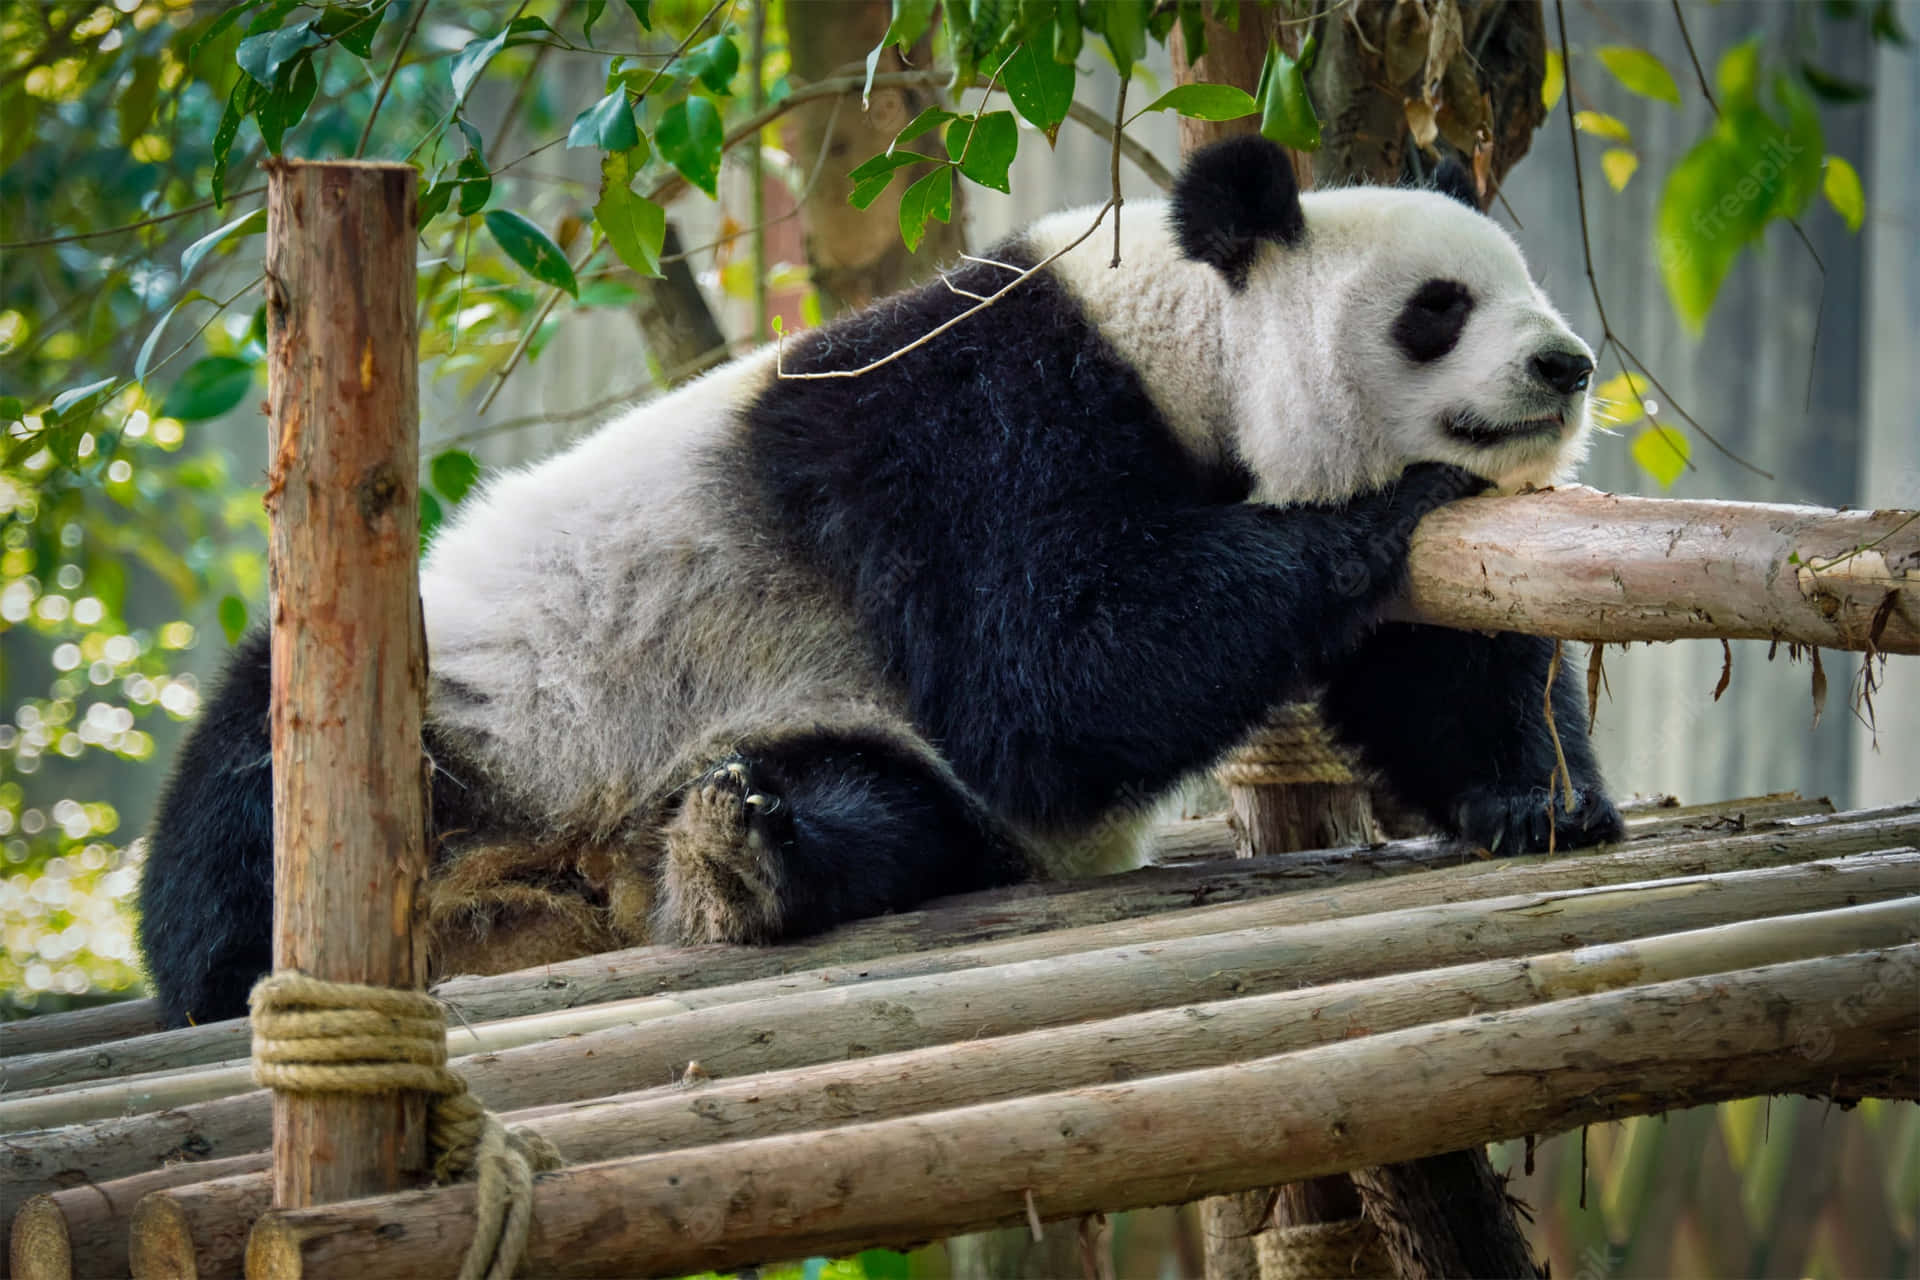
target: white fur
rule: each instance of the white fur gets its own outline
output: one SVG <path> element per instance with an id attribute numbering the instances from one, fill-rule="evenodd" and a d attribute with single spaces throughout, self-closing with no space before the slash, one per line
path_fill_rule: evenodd
<path id="1" fill-rule="evenodd" d="M 1063 256 L 1053 268 L 1128 362 L 1140 372 L 1150 395 L 1184 440 L 1203 457 L 1234 449 L 1256 475 L 1255 499 L 1273 503 L 1339 499 L 1391 480 L 1413 461 L 1449 461 L 1494 478 L 1504 489 L 1569 479 L 1587 447 L 1587 397 L 1570 405 L 1534 381 L 1526 361 L 1545 346 L 1590 352 L 1533 283 L 1517 245 L 1495 223 L 1445 196 L 1425 191 L 1359 187 L 1308 193 L 1302 201 L 1308 233 L 1298 245 L 1263 244 L 1243 291 L 1233 291 L 1213 268 L 1181 257 L 1164 201 L 1125 205 L 1120 267 L 1111 268 L 1112 239 L 1106 227 Z M 1426 365 L 1414 364 L 1392 344 L 1393 320 L 1417 287 L 1434 278 L 1464 283 L 1477 299 L 1465 332 L 1452 352 Z M 1494 422 L 1519 422 L 1566 410 L 1560 437 L 1479 447 L 1443 433 L 1441 419 L 1467 408 Z M 1058 250 L 1085 231 L 1095 213 L 1089 209 L 1050 216 L 1029 230 L 1030 243 L 1041 257 Z"/>

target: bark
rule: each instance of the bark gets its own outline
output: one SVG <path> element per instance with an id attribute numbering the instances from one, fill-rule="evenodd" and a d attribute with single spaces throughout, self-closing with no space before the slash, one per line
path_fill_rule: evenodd
<path id="1" fill-rule="evenodd" d="M 210 1280 L 214 1277 L 241 1277 L 246 1243 L 251 1224 L 273 1204 L 272 1172 L 232 1175 L 143 1197 L 136 1207 L 127 1228 L 130 1269 L 135 1280 Z"/>
<path id="2" fill-rule="evenodd" d="M 420 989 L 425 983 L 426 779 L 420 740 L 425 691 L 425 645 L 418 588 L 418 395 L 415 278 L 416 172 L 410 165 L 276 162 L 269 166 L 267 245 L 269 392 L 274 441 L 265 500 L 270 517 L 274 859 L 274 965 L 331 981 Z M 393 1189 L 412 1181 L 425 1164 L 425 1098 L 421 1095 L 278 1095 L 274 1102 L 276 1201 L 294 1206 Z"/>
<path id="3" fill-rule="evenodd" d="M 907 186 L 928 171 L 927 166 L 910 167 L 865 211 L 848 204 L 850 169 L 887 150 L 896 134 L 924 108 L 944 101 L 937 85 L 876 88 L 865 110 L 858 91 L 805 104 L 794 113 L 794 154 L 801 169 L 810 172 L 815 158 L 825 153 L 821 175 L 801 205 L 807 257 L 827 315 L 857 308 L 928 278 L 935 264 L 953 259 L 965 248 L 963 190 L 956 183 L 951 223 L 930 222 L 918 251 L 907 251 L 897 222 L 900 198 Z M 823 80 L 863 60 L 888 30 L 892 7 L 883 0 L 811 0 L 793 11 L 788 26 L 793 73 L 807 82 Z M 878 70 L 888 72 L 932 65 L 930 35 L 916 45 L 905 60 L 892 45 L 881 55 Z"/>
<path id="4" fill-rule="evenodd" d="M 1856 511 L 1785 505 L 1624 497 L 1574 486 L 1505 500 L 1477 499 L 1451 505 L 1423 520 L 1414 538 L 1404 616 L 1464 629 L 1518 631 L 1579 641 L 1627 642 L 1694 638 L 1766 638 L 1822 648 L 1920 654 L 1920 519 L 1906 510 Z"/>
<path id="5" fill-rule="evenodd" d="M 952 897 L 916 914 L 932 945 L 955 945 L 1084 924 L 1105 923 L 1200 904 L 1249 900 L 1295 889 L 1327 888 L 1462 863 L 1462 853 L 1430 840 L 1401 840 L 1370 848 L 1328 848 L 1233 862 L 1234 833 L 1224 817 L 1165 822 L 1157 831 L 1156 867 L 1117 877 L 1023 886 Z M 245 1019 L 135 1036 L 118 1042 L 89 1044 L 94 1010 L 12 1024 L 27 1029 L 45 1021 L 52 1033 L 35 1042 L 55 1046 L 44 1052 L 24 1050 L 4 1063 L 7 1092 L 109 1079 L 239 1059 L 248 1053 L 249 1038 Z M 1630 841 L 1635 844 L 1747 831 L 1790 819 L 1833 814 L 1831 802 L 1784 793 L 1708 804 L 1625 806 Z M 458 1033 L 461 1051 L 474 1052 L 485 1045 L 506 1046 L 507 1026 L 488 1021 L 462 995 L 473 980 L 452 979 L 439 990 L 459 1002 L 466 1016 Z M 544 1013 L 521 1009 L 521 1017 L 548 1017 L 588 1002 L 562 997 Z M 152 1027 L 151 1001 L 137 1001 L 127 1025 Z M 724 972 L 693 976 L 688 987 L 728 982 Z M 563 978 L 554 990 L 569 990 Z"/>
<path id="6" fill-rule="evenodd" d="M 586 1102 L 511 1112 L 508 1124 L 529 1126 L 578 1163 L 848 1125 L 1082 1086 L 1204 1068 L 1343 1039 L 1355 1033 L 1352 1010 L 1367 1010 L 1365 1032 L 1374 1034 L 1471 1013 L 1513 1008 L 1592 992 L 1850 951 L 1900 945 L 1920 934 L 1920 901 L 1896 899 L 1876 904 L 1752 921 L 1528 958 L 1484 962 L 1152 1011 L 1101 1021 L 703 1083 L 697 1088 L 668 1086 Z M 243 1181 L 163 1192 L 142 1202 L 133 1226 L 135 1259 L 193 1259 L 202 1279 L 238 1274 L 239 1254 L 230 1245 L 267 1203 L 269 1174 L 252 1174 L 253 1197 L 237 1194 Z M 1266 1196 L 1257 1194 L 1208 1202 L 1242 1201 L 1245 1214 L 1225 1225 L 1234 1240 L 1250 1240 L 1267 1207 Z M 123 1214 L 133 1202 L 110 1183 L 87 1202 L 111 1199 Z M 135 1274 L 168 1274 L 157 1263 Z"/>
<path id="7" fill-rule="evenodd" d="M 1518 1011 L 1464 1018 L 1229 1066 L 830 1130 L 566 1168 L 538 1180 L 526 1269 L 541 1276 L 671 1275 L 914 1241 L 1026 1220 L 1028 1191 L 1046 1220 L 1160 1203 L 1412 1158 L 1683 1105 L 1775 1092 L 1832 1092 L 1836 1079 L 1899 1096 L 1912 1093 L 1920 1009 L 1912 994 L 1920 947 L 1907 946 L 1584 996 Z M 313 1275 L 450 1277 L 471 1229 L 475 1191 L 465 1186 L 389 1195 L 309 1210 L 276 1210 L 263 1217 L 248 1243 L 248 1275 L 274 1278 Z M 1807 1026 L 1819 1028 L 1818 1052 L 1808 1052 Z"/>
<path id="8" fill-rule="evenodd" d="M 668 222 L 662 247 L 661 279 L 639 281 L 643 296 L 635 311 L 650 358 L 657 363 L 662 381 L 671 384 L 690 378 L 728 357 L 727 342 L 685 257 L 676 226 Z"/>
<path id="9" fill-rule="evenodd" d="M 216 1161 L 178 1163 L 164 1168 L 98 1184 L 93 1182 L 30 1198 L 15 1215 L 10 1242 L 10 1273 L 14 1280 L 59 1280 L 126 1275 L 129 1268 L 127 1223 L 137 1204 L 151 1193 L 239 1173 L 249 1174 L 270 1194 L 270 1157 L 264 1151 Z"/>
<path id="10" fill-rule="evenodd" d="M 0 1063 L 12 1064 L 19 1057 L 88 1047 L 152 1033 L 161 1027 L 156 1003 L 149 999 L 125 1001 L 77 1011 L 46 1015 L 15 1022 L 0 1023 Z"/>
<path id="11" fill-rule="evenodd" d="M 1595 943 L 1714 925 L 1737 919 L 1875 901 L 1909 892 L 1920 871 L 1920 853 L 1908 850 L 1743 872 L 1508 895 L 1287 924 L 1288 901 L 1192 913 L 1216 932 L 1142 937 L 1128 924 L 1083 932 L 1078 950 L 951 972 L 824 988 L 817 982 L 758 984 L 710 993 L 710 1004 L 660 1019 L 658 1000 L 641 1001 L 639 1022 L 456 1061 L 475 1094 L 495 1110 L 592 1098 L 679 1079 L 694 1062 L 708 1075 L 736 1076 L 838 1057 L 860 1057 L 975 1036 L 998 1035 L 1179 1004 L 1548 949 L 1574 941 Z M 79 1164 L 99 1179 L 136 1172 L 127 1155 L 173 1140 L 183 1120 L 194 1124 L 205 1155 L 252 1151 L 263 1140 L 266 1093 L 257 1091 L 197 1104 L 28 1134 L 7 1142 L 22 1149 L 14 1166 L 29 1179 Z M 43 1099 L 32 1113 L 20 1107 L 15 1119 L 52 1110 Z M 153 1105 L 149 1096 L 126 1099 L 125 1105 Z"/>

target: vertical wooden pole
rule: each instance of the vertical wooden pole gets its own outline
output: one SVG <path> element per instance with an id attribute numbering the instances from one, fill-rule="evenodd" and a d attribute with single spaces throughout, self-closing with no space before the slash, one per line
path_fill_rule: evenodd
<path id="1" fill-rule="evenodd" d="M 331 981 L 423 989 L 425 961 L 421 915 L 426 867 L 426 822 L 421 739 L 426 654 L 417 583 L 417 341 L 415 315 L 416 172 L 409 165 L 278 162 L 269 165 L 267 252 L 269 392 L 273 447 L 265 502 L 270 515 L 275 882 L 274 966 Z M 301 1207 L 403 1188 L 425 1169 L 425 1098 L 421 1095 L 277 1095 L 274 1100 L 275 1205 Z"/>

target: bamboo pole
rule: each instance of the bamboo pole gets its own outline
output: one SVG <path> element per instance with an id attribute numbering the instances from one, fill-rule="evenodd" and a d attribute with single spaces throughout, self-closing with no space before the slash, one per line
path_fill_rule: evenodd
<path id="1" fill-rule="evenodd" d="M 1470 500 L 1449 505 L 1421 520 L 1409 556 L 1409 590 L 1398 616 L 1464 629 L 1516 631 L 1580 641 L 1628 642 L 1690 638 L 1779 640 L 1822 648 L 1920 654 L 1920 519 L 1904 510 L 1837 510 L 1804 506 L 1628 497 L 1574 485 L 1518 497 Z"/>
<path id="2" fill-rule="evenodd" d="M 1920 899 L 1910 899 L 1739 923 L 1521 959 L 1491 961 L 1133 1014 L 1124 1017 L 703 1083 L 697 1087 L 667 1086 L 588 1102 L 527 1109 L 503 1117 L 549 1138 L 578 1164 L 823 1129 L 1222 1065 L 1343 1040 L 1362 1028 L 1367 1035 L 1624 987 L 1903 944 L 1920 939 Z M 158 1260 L 145 1270 L 136 1262 L 135 1277 L 183 1274 L 180 1260 L 194 1257 L 198 1280 L 238 1277 L 240 1256 L 228 1246 L 266 1206 L 268 1177 L 223 1179 L 221 1188 L 172 1188 L 143 1201 L 133 1220 L 133 1257 Z M 150 1247 L 140 1237 L 149 1230 L 158 1238 Z"/>
<path id="3" fill-rule="evenodd" d="M 1828 1092 L 1842 1078 L 1875 1090 L 1912 1084 L 1920 1027 L 1920 947 L 1909 946 L 1583 996 L 1524 1010 L 1465 1018 L 1239 1064 L 842 1128 L 571 1167 L 538 1181 L 526 1268 L 542 1276 L 669 1275 L 913 1241 L 1025 1221 L 1030 1193 L 1043 1219 L 1142 1206 L 1395 1161 L 1670 1107 L 1778 1091 Z M 360 1279 L 452 1276 L 472 1225 L 474 1189 L 462 1186 L 384 1196 L 308 1210 L 274 1210 L 261 1219 L 248 1244 L 247 1275 L 263 1280 L 352 1272 Z"/>
<path id="4" fill-rule="evenodd" d="M 854 986 L 770 993 L 774 998 L 730 1002 L 557 1041 L 460 1059 L 459 1066 L 477 1095 L 496 1111 L 597 1097 L 678 1079 L 694 1059 L 711 1075 L 729 1076 L 1029 1029 L 1243 994 L 1561 947 L 1573 942 L 1601 942 L 1906 895 L 1920 878 L 1920 853 L 1909 851 L 1680 881 L 1516 896 L 1341 919 L 1153 941 L 1043 959 Z M 21 1173 L 46 1180 L 71 1167 L 97 1168 L 96 1177 L 122 1176 L 143 1167 L 129 1158 L 162 1142 L 190 1141 L 210 1156 L 246 1152 L 264 1141 L 267 1110 L 264 1092 L 258 1091 L 188 1107 L 35 1134 L 22 1143 Z"/>
<path id="5" fill-rule="evenodd" d="M 14 1280 L 67 1280 L 128 1274 L 128 1222 L 137 1205 L 149 1194 L 235 1174 L 248 1174 L 270 1192 L 269 1155 L 263 1151 L 221 1160 L 182 1163 L 121 1179 L 78 1186 L 29 1198 L 15 1216 L 9 1246 L 10 1273 Z"/>
<path id="6" fill-rule="evenodd" d="M 421 736 L 425 689 L 425 647 L 417 580 L 417 347 L 415 282 L 416 173 L 408 164 L 268 162 L 266 257 L 269 393 L 274 439 L 265 500 L 271 521 L 274 965 L 330 981 L 422 989 L 426 978 L 423 929 L 427 817 Z M 275 1203 L 305 1206 L 400 1187 L 425 1169 L 425 1099 L 420 1095 L 279 1094 L 274 1097 Z"/>
<path id="7" fill-rule="evenodd" d="M 1199 902 L 1217 904 L 1258 899 L 1282 892 L 1333 887 L 1462 863 L 1463 853 L 1430 839 L 1392 841 L 1375 847 L 1314 850 L 1250 860 L 1232 859 L 1234 837 L 1222 818 L 1163 823 L 1157 833 L 1162 859 L 1171 851 L 1176 862 L 1121 875 L 1020 886 L 951 897 L 925 908 L 921 936 L 951 945 L 1159 914 Z M 157 1032 L 114 1043 L 92 1045 L 6 1059 L 0 1073 L 6 1092 L 77 1085 L 238 1060 L 249 1051 L 247 1020 L 236 1020 Z M 1626 810 L 1630 845 L 1646 848 L 1652 840 L 1700 839 L 1704 834 L 1749 831 L 1787 819 L 1834 812 L 1830 802 L 1780 794 L 1707 804 Z M 493 1040 L 511 1034 L 503 1019 L 480 1020 L 467 1016 L 459 1034 L 474 1028 L 490 1047 L 506 1047 L 538 1037 Z M 457 1001 L 464 982 L 458 978 L 440 986 L 439 993 Z M 483 1042 L 463 1038 L 458 1051 L 477 1052 Z M 765 960 L 762 949 L 741 948 L 743 956 Z M 848 926 L 856 938 L 867 925 Z"/>

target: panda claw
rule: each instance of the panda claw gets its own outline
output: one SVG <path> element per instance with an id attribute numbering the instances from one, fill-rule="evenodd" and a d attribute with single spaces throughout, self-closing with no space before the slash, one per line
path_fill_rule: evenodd
<path id="1" fill-rule="evenodd" d="M 743 801 L 745 805 L 757 808 L 762 808 L 771 813 L 777 805 L 777 801 L 765 795 L 758 793 L 752 793 L 745 796 Z"/>
<path id="2" fill-rule="evenodd" d="M 747 777 L 747 772 L 744 766 L 738 762 L 729 762 L 725 767 L 726 773 L 735 780 L 744 783 Z"/>

